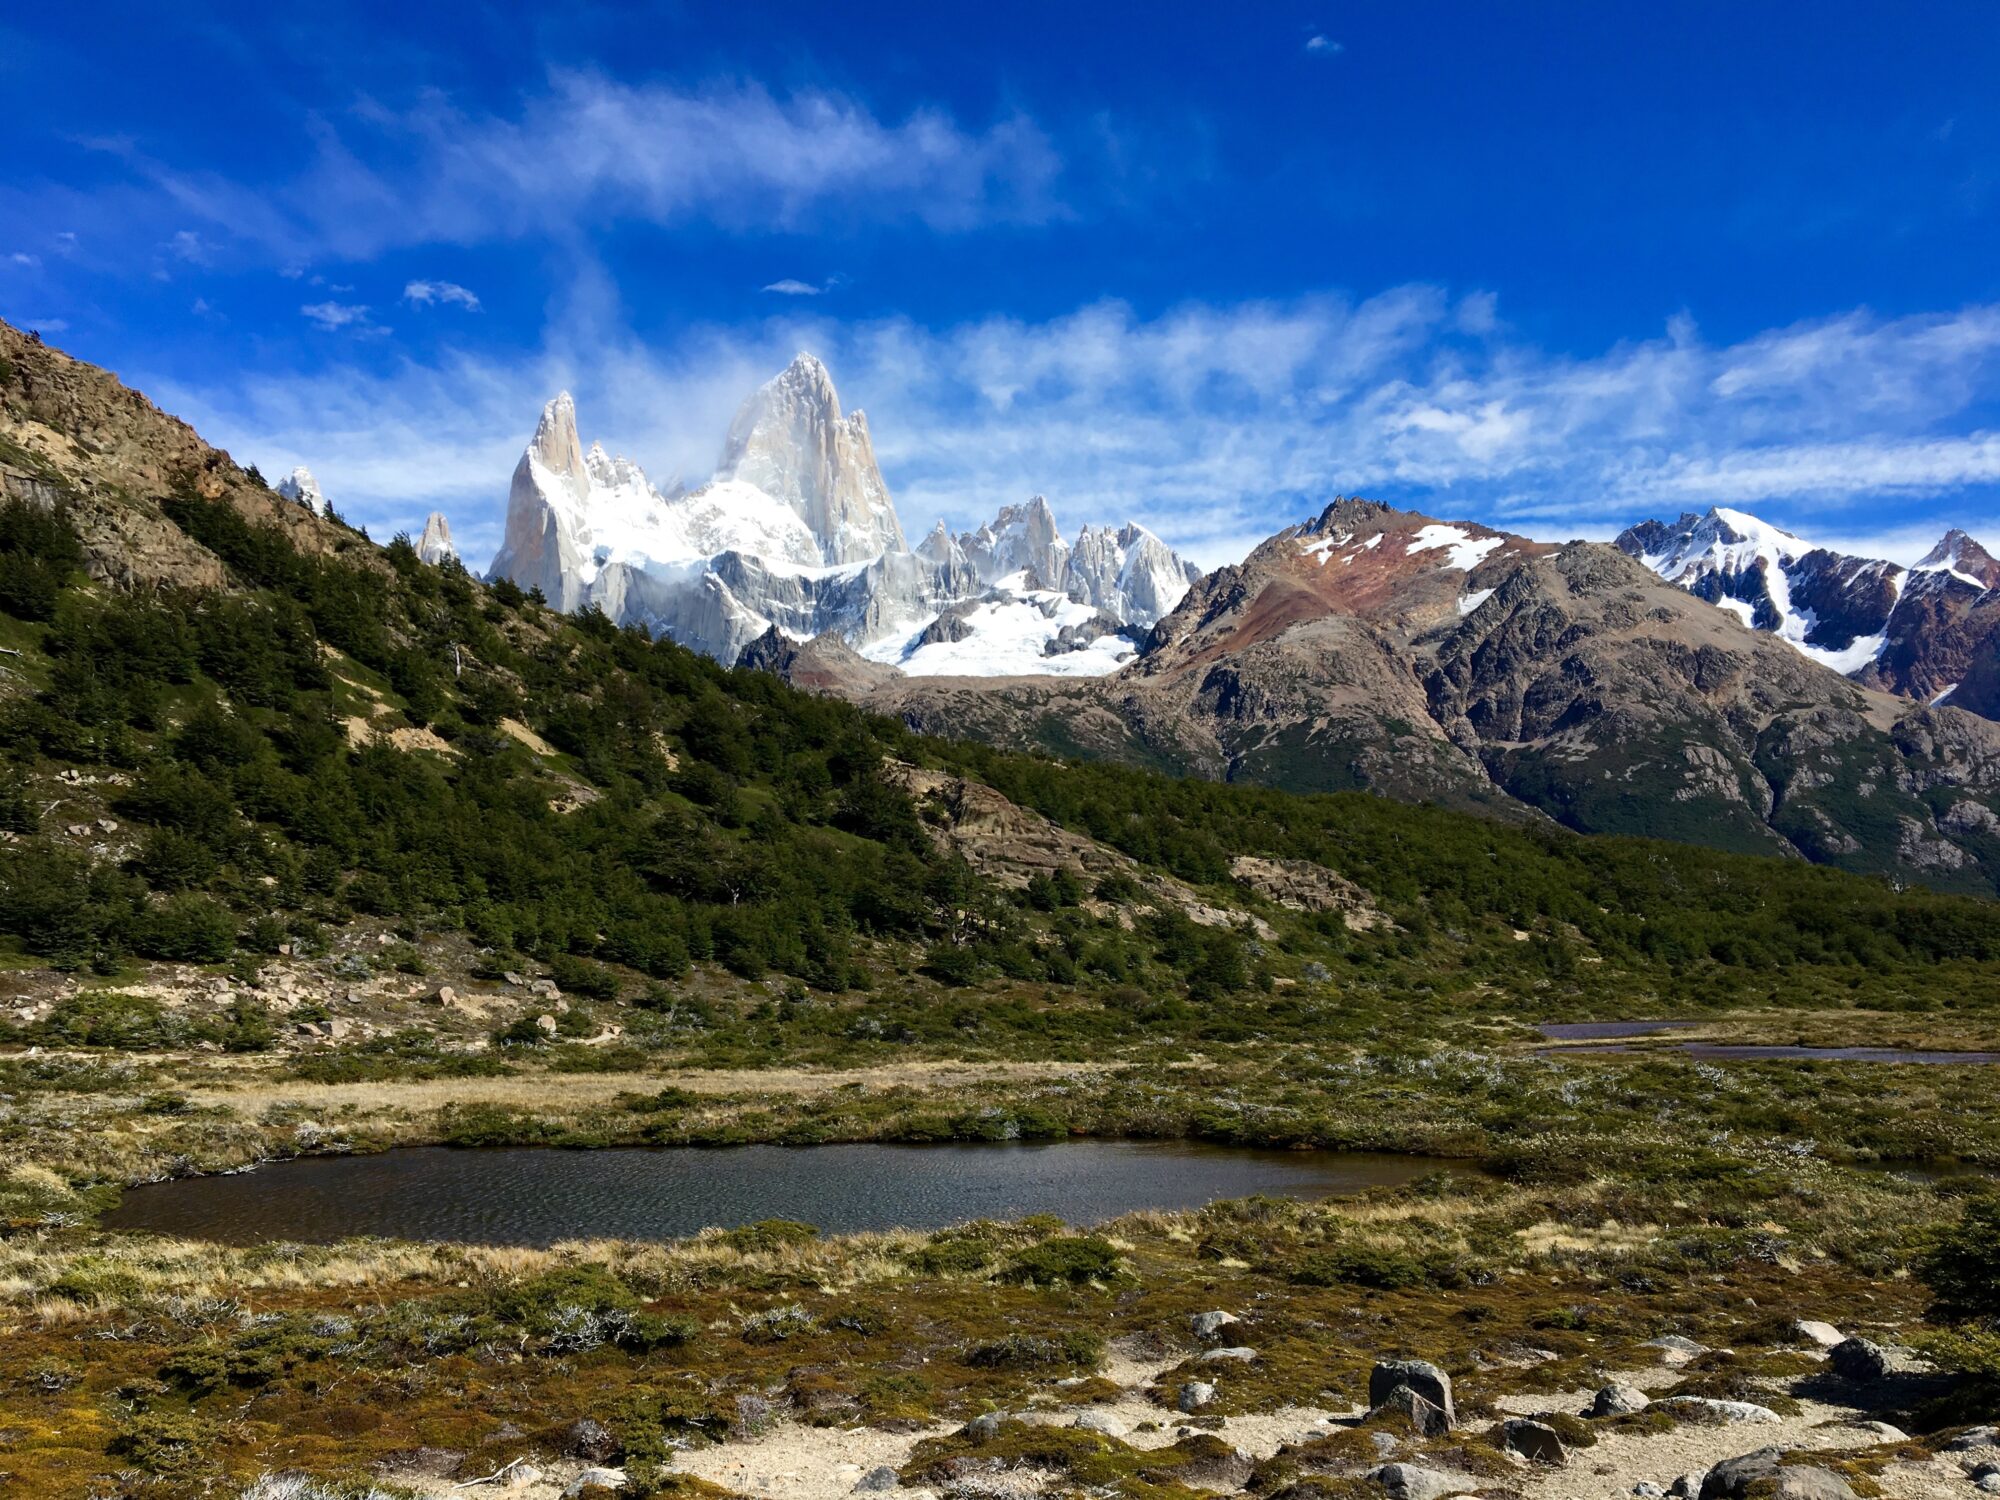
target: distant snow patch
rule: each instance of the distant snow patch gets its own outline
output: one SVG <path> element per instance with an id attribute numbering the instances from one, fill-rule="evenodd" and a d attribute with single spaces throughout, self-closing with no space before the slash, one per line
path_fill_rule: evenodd
<path id="1" fill-rule="evenodd" d="M 1468 616 L 1495 593 L 1495 589 L 1490 588 L 1471 592 L 1461 596 L 1457 602 L 1458 611 L 1461 616 Z"/>
<path id="2" fill-rule="evenodd" d="M 1432 524 L 1421 528 L 1407 546 L 1406 552 L 1410 554 L 1440 548 L 1447 548 L 1445 567 L 1468 572 L 1493 551 L 1504 545 L 1505 538 L 1495 536 L 1474 540 L 1467 531 L 1455 526 Z"/>

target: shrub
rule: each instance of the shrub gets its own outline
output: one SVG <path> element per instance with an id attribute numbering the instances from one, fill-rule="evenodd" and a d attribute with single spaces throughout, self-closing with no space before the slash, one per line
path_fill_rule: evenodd
<path id="1" fill-rule="evenodd" d="M 1988 1196 L 1970 1201 L 1958 1223 L 1939 1237 L 1921 1262 L 1920 1273 L 1934 1293 L 1933 1317 L 1955 1321 L 1976 1321 L 2000 1324 L 2000 1196 Z"/>
<path id="2" fill-rule="evenodd" d="M 1119 1279 L 1123 1273 L 1121 1254 L 1102 1236 L 1058 1236 L 1017 1252 L 999 1274 L 1002 1280 L 1043 1285 L 1078 1285 L 1094 1281 L 1107 1282 Z"/>
<path id="3" fill-rule="evenodd" d="M 963 1357 L 967 1365 L 980 1369 L 1041 1371 L 1050 1370 L 1090 1371 L 1096 1369 L 1103 1357 L 1103 1343 L 1097 1336 L 1081 1330 L 1067 1330 L 1054 1335 L 1011 1334 L 1001 1339 L 973 1346 Z"/>

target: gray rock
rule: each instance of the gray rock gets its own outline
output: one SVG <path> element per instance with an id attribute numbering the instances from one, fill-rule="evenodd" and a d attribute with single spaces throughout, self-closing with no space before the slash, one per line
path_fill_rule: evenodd
<path id="1" fill-rule="evenodd" d="M 1511 1418 L 1502 1423 L 1501 1438 L 1503 1447 L 1533 1462 L 1561 1466 L 1567 1463 L 1567 1451 L 1556 1431 L 1545 1423 L 1526 1418 Z"/>
<path id="2" fill-rule="evenodd" d="M 1755 1403 L 1694 1396 L 1669 1396 L 1652 1403 L 1652 1408 L 1685 1418 L 1725 1423 L 1778 1423 L 1783 1420 L 1774 1410 Z"/>
<path id="3" fill-rule="evenodd" d="M 1943 1452 L 1962 1452 L 1989 1446 L 2000 1446 L 2000 1430 L 1990 1425 L 1971 1428 L 1943 1444 Z"/>
<path id="4" fill-rule="evenodd" d="M 1890 1372 L 1889 1356 L 1882 1347 L 1857 1335 L 1846 1339 L 1829 1349 L 1828 1361 L 1835 1373 L 1844 1379 L 1856 1381 L 1874 1381 L 1884 1379 Z"/>
<path id="5" fill-rule="evenodd" d="M 2000 1462 L 1984 1461 L 1973 1466 L 1970 1471 L 1970 1478 L 1976 1481 L 1989 1477 L 2000 1475 Z"/>
<path id="6" fill-rule="evenodd" d="M 1671 1334 L 1649 1341 L 1646 1347 L 1658 1348 L 1662 1353 L 1662 1361 L 1673 1366 L 1683 1365 L 1708 1351 L 1708 1347 L 1681 1335 Z"/>
<path id="7" fill-rule="evenodd" d="M 1450 1431 L 1453 1424 L 1445 1410 L 1408 1385 L 1398 1385 L 1368 1413 L 1368 1420 L 1408 1426 L 1415 1434 L 1425 1437 L 1441 1436 Z"/>
<path id="8" fill-rule="evenodd" d="M 1677 1477 L 1670 1486 L 1668 1493 L 1675 1500 L 1698 1500 L 1705 1477 L 1705 1472 L 1696 1471 L 1683 1474 Z"/>
<path id="9" fill-rule="evenodd" d="M 1723 1461 L 1710 1469 L 1700 1485 L 1699 1500 L 1741 1500 L 1749 1488 L 1758 1481 L 1774 1476 L 1782 1462 L 1783 1452 L 1775 1447 L 1767 1447 Z"/>
<path id="10" fill-rule="evenodd" d="M 1399 1448 L 1401 1442 L 1392 1434 L 1381 1430 L 1370 1434 L 1370 1441 L 1379 1457 L 1387 1459 Z"/>
<path id="11" fill-rule="evenodd" d="M 1126 1423 L 1111 1413 L 1098 1410 L 1088 1410 L 1079 1414 L 1071 1424 L 1077 1429 L 1094 1432 L 1111 1437 L 1124 1437 L 1129 1430 Z"/>
<path id="12" fill-rule="evenodd" d="M 1238 1316 L 1223 1310 L 1214 1310 L 1194 1315 L 1190 1320 L 1192 1331 L 1197 1338 L 1204 1340 L 1214 1339 L 1225 1329 L 1239 1322 Z"/>
<path id="13" fill-rule="evenodd" d="M 1992 1494 L 2000 1494 L 2000 1473 L 1990 1473 L 1974 1480 L 1974 1486 L 1982 1492 Z"/>
<path id="14" fill-rule="evenodd" d="M 882 1464 L 870 1470 L 861 1477 L 852 1489 L 857 1493 L 894 1491 L 900 1487 L 900 1478 L 895 1468 Z"/>
<path id="15" fill-rule="evenodd" d="M 1776 1470 L 1775 1500 L 1854 1500 L 1853 1491 L 1840 1476 L 1824 1468 L 1802 1465 L 1785 1465 Z"/>
<path id="16" fill-rule="evenodd" d="M 1829 1350 L 1843 1342 L 1845 1337 L 1837 1327 L 1823 1321 L 1811 1320 L 1796 1320 L 1792 1326 L 1792 1334 L 1797 1340 Z"/>
<path id="17" fill-rule="evenodd" d="M 572 1479 L 562 1492 L 563 1500 L 577 1500 L 593 1489 L 601 1489 L 616 1492 L 624 1487 L 627 1477 L 624 1470 L 594 1466 L 583 1470 Z"/>
<path id="18" fill-rule="evenodd" d="M 1664 1500 L 1667 1492 L 1658 1485 L 1650 1481 L 1643 1480 L 1634 1484 L 1630 1493 L 1641 1500 Z"/>
<path id="19" fill-rule="evenodd" d="M 1259 1357 L 1256 1349 L 1245 1346 L 1230 1346 L 1208 1350 L 1199 1356 L 1200 1362 L 1207 1363 L 1229 1362 L 1242 1363 L 1252 1363 Z"/>
<path id="20" fill-rule="evenodd" d="M 958 1436 L 977 1442 L 989 1441 L 998 1435 L 1005 1416 L 999 1412 L 987 1412 L 976 1416 L 959 1429 Z"/>
<path id="21" fill-rule="evenodd" d="M 1176 1397 L 1176 1406 L 1179 1411 L 1191 1414 L 1209 1406 L 1217 1397 L 1217 1387 L 1211 1383 L 1199 1381 L 1190 1381 L 1181 1386 Z"/>
<path id="22" fill-rule="evenodd" d="M 1378 1484 L 1395 1500 L 1439 1500 L 1465 1487 L 1459 1477 L 1445 1472 L 1405 1463 L 1390 1463 L 1368 1471 L 1364 1477 Z"/>
<path id="23" fill-rule="evenodd" d="M 1651 1402 L 1644 1391 L 1629 1385 L 1613 1383 L 1598 1390 L 1593 1399 L 1590 1415 L 1598 1418 L 1628 1414 L 1644 1410 Z"/>
<path id="24" fill-rule="evenodd" d="M 593 1419 L 586 1417 L 571 1424 L 563 1433 L 561 1453 L 567 1457 L 581 1459 L 593 1464 L 608 1464 L 624 1456 L 622 1445 L 611 1431 Z"/>
<path id="25" fill-rule="evenodd" d="M 1369 1405 L 1378 1409 L 1398 1386 L 1405 1386 L 1443 1412 L 1447 1430 L 1457 1424 L 1450 1377 L 1437 1364 L 1422 1360 L 1378 1361 L 1371 1371 L 1369 1383 Z"/>

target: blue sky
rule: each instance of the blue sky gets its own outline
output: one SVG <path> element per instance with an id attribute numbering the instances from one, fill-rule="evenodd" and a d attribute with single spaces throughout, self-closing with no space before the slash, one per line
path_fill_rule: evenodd
<path id="1" fill-rule="evenodd" d="M 968 525 L 1041 490 L 1066 524 L 1135 517 L 1211 564 L 1344 492 L 1553 536 L 1607 536 L 1632 519 L 1732 503 L 1814 537 L 1908 558 L 1951 522 L 2000 534 L 2000 208 L 2000 10 L 1990 5 L 1509 4 L 750 6 L 73 5 L 0 22 L 0 314 L 118 372 L 270 475 L 306 461 L 342 510 L 383 536 L 444 508 L 474 562 L 496 544 L 509 472 L 548 394 L 574 389 L 585 435 L 640 460 L 657 480 L 706 477 L 736 401 L 801 347 L 822 355 L 850 405 L 865 406 L 907 530 Z"/>

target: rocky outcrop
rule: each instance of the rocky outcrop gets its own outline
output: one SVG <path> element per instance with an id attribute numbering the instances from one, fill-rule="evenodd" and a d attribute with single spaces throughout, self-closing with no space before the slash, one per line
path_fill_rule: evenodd
<path id="1" fill-rule="evenodd" d="M 46 504 L 61 502 L 70 508 L 92 577 L 119 587 L 225 588 L 229 578 L 221 562 L 167 518 L 160 501 L 177 493 L 226 502 L 252 522 L 277 526 L 300 551 L 320 555 L 360 544 L 359 539 L 301 504 L 285 500 L 189 428 L 105 371 L 47 346 L 40 338 L 0 321 L 0 491 Z"/>

